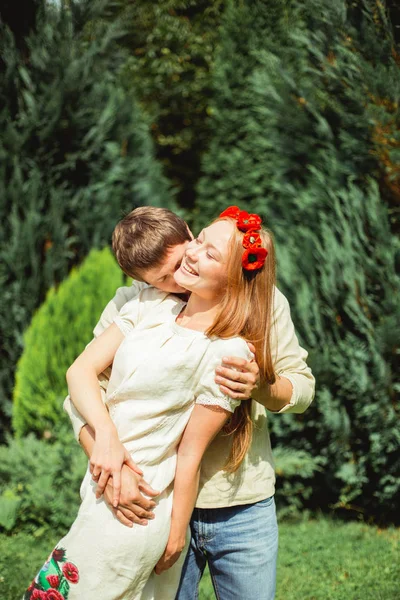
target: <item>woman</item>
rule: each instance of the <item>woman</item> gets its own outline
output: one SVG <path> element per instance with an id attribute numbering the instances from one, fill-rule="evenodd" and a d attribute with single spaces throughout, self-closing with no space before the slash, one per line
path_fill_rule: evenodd
<path id="1" fill-rule="evenodd" d="M 196 497 L 201 458 L 213 438 L 228 421 L 226 431 L 233 433 L 233 444 L 225 469 L 234 473 L 245 455 L 251 439 L 250 402 L 243 403 L 234 413 L 238 403 L 223 395 L 214 380 L 214 369 L 224 355 L 237 355 L 248 359 L 250 354 L 245 339 L 254 344 L 260 369 L 273 384 L 274 376 L 268 342 L 258 333 L 266 331 L 271 309 L 275 274 L 273 244 L 270 235 L 260 228 L 262 219 L 233 207 L 225 212 L 195 240 L 190 243 L 176 278 L 177 283 L 192 292 L 188 304 L 173 296 L 156 292 L 150 288 L 144 291 L 146 304 L 133 301 L 125 305 L 115 323 L 87 348 L 68 371 L 67 377 L 72 401 L 95 431 L 96 439 L 88 471 L 81 486 L 82 503 L 78 516 L 70 531 L 60 542 L 26 593 L 25 598 L 67 598 L 105 599 L 154 597 L 152 571 L 158 561 L 158 571 L 170 568 L 184 547 L 187 528 Z M 160 492 L 153 522 L 146 528 L 126 528 L 117 521 L 99 496 L 111 475 L 115 492 L 114 505 L 118 504 L 120 473 L 123 463 L 140 466 L 147 482 Z M 112 363 L 113 368 L 107 394 L 108 413 L 101 400 L 96 376 Z M 175 498 L 172 509 L 172 484 L 175 475 Z"/>

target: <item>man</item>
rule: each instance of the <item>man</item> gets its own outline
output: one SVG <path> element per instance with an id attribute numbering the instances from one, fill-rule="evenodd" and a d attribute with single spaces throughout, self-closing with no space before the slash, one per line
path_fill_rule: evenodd
<path id="1" fill-rule="evenodd" d="M 274 598 L 278 534 L 273 497 L 275 480 L 267 429 L 266 409 L 276 412 L 304 412 L 313 399 L 315 381 L 306 363 L 307 353 L 299 346 L 291 319 L 289 306 L 285 297 L 275 288 L 271 335 L 276 383 L 257 389 L 259 371 L 257 365 L 229 356 L 216 371 L 216 380 L 221 386 L 222 391 L 233 398 L 254 398 L 252 419 L 255 423 L 253 441 L 234 486 L 223 471 L 225 440 L 218 436 L 207 451 L 203 459 L 198 501 L 192 523 L 192 537 L 177 598 L 187 600 L 196 597 L 196 588 L 208 557 L 214 585 L 223 599 Z M 136 279 L 131 288 L 120 288 L 113 299 L 106 307 L 94 332 L 96 337 L 111 323 L 123 304 L 135 296 L 146 285 L 153 285 L 161 290 L 176 293 L 184 293 L 172 277 L 179 265 L 191 235 L 184 221 L 169 211 L 147 207 L 134 210 L 117 225 L 113 238 L 113 248 L 121 268 Z M 134 523 L 144 525 L 153 517 L 154 497 L 157 493 L 148 486 L 139 473 L 135 473 L 128 467 L 123 467 L 119 506 L 114 511 L 120 521 L 129 527 Z M 89 457 L 93 443 L 93 433 L 66 400 L 66 406 L 80 441 Z M 211 515 L 217 514 L 217 518 L 223 525 L 217 536 L 208 532 Z M 103 495 L 110 506 L 112 501 L 112 481 Z M 239 556 L 235 549 L 237 532 L 242 536 Z M 253 529 L 249 525 L 255 526 L 256 534 L 246 535 Z M 107 378 L 100 383 L 106 388 Z M 250 508 L 246 511 L 246 502 Z"/>

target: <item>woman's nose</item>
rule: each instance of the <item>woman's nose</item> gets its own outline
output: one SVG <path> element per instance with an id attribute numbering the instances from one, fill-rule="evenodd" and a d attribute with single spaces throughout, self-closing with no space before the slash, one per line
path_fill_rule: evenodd
<path id="1" fill-rule="evenodd" d="M 186 255 L 192 260 L 195 260 L 196 256 L 196 243 L 193 241 L 187 245 L 186 251 Z"/>

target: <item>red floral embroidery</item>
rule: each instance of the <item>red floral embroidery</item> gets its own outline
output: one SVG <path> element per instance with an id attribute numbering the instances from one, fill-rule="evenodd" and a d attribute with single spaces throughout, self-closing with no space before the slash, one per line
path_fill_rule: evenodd
<path id="1" fill-rule="evenodd" d="M 220 218 L 227 217 L 234 218 L 232 219 L 237 219 L 241 211 L 240 210 L 237 206 L 231 206 L 226 209 L 220 214 Z"/>
<path id="2" fill-rule="evenodd" d="M 46 600 L 64 600 L 64 596 L 61 593 L 54 589 L 50 589 L 49 591 L 48 589 L 45 596 Z"/>
<path id="3" fill-rule="evenodd" d="M 79 573 L 78 569 L 73 563 L 69 562 L 68 562 L 63 565 L 62 569 L 63 573 L 67 580 L 71 582 L 72 583 L 77 583 L 79 580 Z"/>
<path id="4" fill-rule="evenodd" d="M 37 589 L 34 589 L 30 597 L 31 600 L 46 600 L 46 592 L 42 590 L 35 588 Z"/>
<path id="5" fill-rule="evenodd" d="M 57 588 L 59 585 L 59 577 L 56 575 L 48 575 L 46 578 L 52 588 Z"/>
<path id="6" fill-rule="evenodd" d="M 244 251 L 242 258 L 242 265 L 245 270 L 251 271 L 259 269 L 263 266 L 268 253 L 265 248 L 254 247 L 250 247 Z"/>
<path id="7" fill-rule="evenodd" d="M 243 239 L 242 244 L 244 248 L 257 247 L 261 247 L 262 245 L 262 241 L 260 235 L 255 231 L 249 231 L 244 235 Z"/>
<path id="8" fill-rule="evenodd" d="M 53 551 L 52 556 L 56 562 L 63 562 L 65 559 L 66 550 L 62 548 L 57 548 Z"/>
<path id="9" fill-rule="evenodd" d="M 250 214 L 245 211 L 241 211 L 237 219 L 237 225 L 238 229 L 244 232 L 247 232 L 254 229 L 256 230 L 260 228 L 262 223 L 262 220 L 260 216 L 256 214 Z"/>

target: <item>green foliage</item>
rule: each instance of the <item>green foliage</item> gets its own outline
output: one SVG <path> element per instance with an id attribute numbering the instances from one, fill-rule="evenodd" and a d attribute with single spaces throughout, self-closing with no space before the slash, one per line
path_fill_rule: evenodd
<path id="1" fill-rule="evenodd" d="M 316 457 L 309 452 L 302 450 L 294 450 L 286 447 L 280 446 L 274 452 L 275 471 L 277 480 L 276 485 L 276 501 L 279 508 L 279 515 L 280 519 L 297 518 L 301 515 L 305 515 L 304 504 L 313 494 L 313 486 L 316 473 L 321 472 L 325 462 L 324 458 L 318 456 Z"/>
<path id="2" fill-rule="evenodd" d="M 79 486 L 82 479 L 87 461 L 80 447 L 74 441 L 70 432 L 64 439 L 53 444 L 37 439 L 32 435 L 18 440 L 10 440 L 9 445 L 0 447 L 0 530 L 17 532 L 22 530 L 30 532 L 37 537 L 45 534 L 49 531 L 64 532 L 71 524 L 77 513 L 79 502 Z"/>
<path id="3" fill-rule="evenodd" d="M 283 3 L 254 1 L 230 3 L 221 33 L 221 45 L 215 66 L 212 128 L 215 133 L 203 163 L 204 175 L 199 184 L 198 223 L 203 224 L 228 205 L 235 204 L 263 215 L 277 242 L 279 283 L 289 300 L 302 344 L 310 351 L 309 361 L 317 380 L 317 396 L 313 406 L 304 416 L 280 415 L 272 417 L 273 445 L 306 452 L 325 468 L 315 472 L 309 483 L 313 492 L 304 502 L 310 507 L 334 505 L 347 509 L 374 513 L 381 519 L 395 516 L 395 500 L 400 491 L 398 373 L 400 338 L 399 278 L 396 269 L 399 254 L 397 205 L 399 196 L 398 154 L 400 145 L 399 124 L 400 62 L 382 4 L 371 0 L 348 3 L 316 0 L 306 3 L 293 0 Z"/>
<path id="4" fill-rule="evenodd" d="M 162 161 L 166 173 L 176 189 L 179 202 L 185 208 L 193 208 L 195 193 L 195 186 L 199 173 L 201 155 L 205 151 L 210 135 L 208 119 L 212 64 L 219 35 L 219 27 L 226 0 L 138 0 L 134 2 L 119 0 L 109 6 L 109 19 L 115 19 L 116 14 L 123 18 L 126 33 L 120 44 L 128 51 L 128 57 L 121 73 L 122 82 L 137 93 L 142 107 L 152 120 L 151 128 L 158 158 Z"/>
<path id="5" fill-rule="evenodd" d="M 0 279 L 1 293 L 0 314 L 2 349 L 0 376 L 0 407 L 8 417 L 15 364 L 23 348 L 23 332 L 50 287 L 65 278 L 72 265 L 79 263 L 92 247 L 101 247 L 108 243 L 115 224 L 124 213 L 141 204 L 173 206 L 169 187 L 154 156 L 153 145 L 146 122 L 131 89 L 128 93 L 120 81 L 120 74 L 125 58 L 118 41 L 124 31 L 120 22 L 101 22 L 95 36 L 87 36 L 86 25 L 101 16 L 104 3 L 83 1 L 60 6 L 50 2 L 38 16 L 36 27 L 23 41 L 22 48 L 17 47 L 12 33 L 2 21 L 0 26 L 0 126 L 2 133 L 0 144 Z"/>
<path id="6" fill-rule="evenodd" d="M 69 421 L 62 409 L 62 403 L 67 391 L 65 375 L 68 368 L 93 336 L 92 331 L 102 311 L 107 303 L 115 294 L 115 290 L 124 283 L 124 277 L 109 249 L 105 248 L 101 251 L 93 250 L 78 269 L 73 269 L 67 279 L 57 288 L 50 289 L 45 301 L 35 314 L 24 338 L 25 349 L 18 363 L 14 393 L 13 426 L 17 436 L 22 436 L 31 431 L 41 434 L 52 435 L 61 423 Z"/>
<path id="7" fill-rule="evenodd" d="M 38 537 L 31 533 L 18 533 L 11 536 L 0 534 L 0 597 L 4 600 L 14 600 L 17 598 L 22 598 L 24 592 L 31 582 L 56 542 L 54 532 L 47 531 L 45 535 Z"/>

